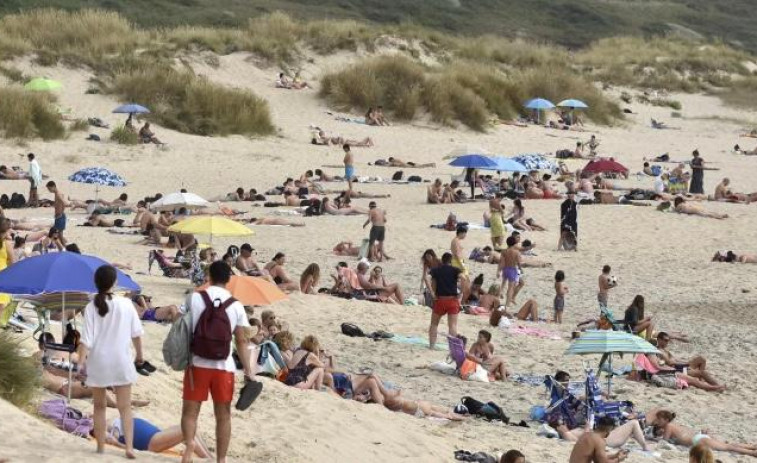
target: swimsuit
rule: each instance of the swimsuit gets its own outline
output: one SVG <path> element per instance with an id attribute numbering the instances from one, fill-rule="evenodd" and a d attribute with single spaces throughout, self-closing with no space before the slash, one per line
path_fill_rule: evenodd
<path id="1" fill-rule="evenodd" d="M 149 451 L 149 445 L 152 438 L 162 430 L 151 423 L 141 418 L 133 418 L 133 448 L 140 451 Z M 125 444 L 122 428 L 122 423 L 120 418 L 114 421 L 112 427 L 112 432 L 118 435 L 118 440 L 121 444 Z"/>
<path id="2" fill-rule="evenodd" d="M 66 217 L 65 213 L 59 216 L 55 217 L 54 222 L 54 228 L 62 232 L 66 229 Z"/>
<path id="3" fill-rule="evenodd" d="M 703 433 L 700 432 L 695 434 L 692 438 L 692 446 L 696 446 L 701 440 L 705 438 L 709 438 L 709 436 Z"/>
<path id="4" fill-rule="evenodd" d="M 369 234 L 369 241 L 372 242 L 377 241 L 382 243 L 385 239 L 385 226 L 375 225 L 371 227 Z"/>
<path id="5" fill-rule="evenodd" d="M 597 298 L 598 301 L 600 305 L 600 307 L 607 307 L 608 301 L 608 295 L 606 294 L 598 293 Z"/>
<path id="6" fill-rule="evenodd" d="M 289 373 L 285 381 L 288 386 L 295 386 L 300 383 L 306 382 L 309 375 L 315 367 L 313 366 L 308 366 L 306 362 L 309 355 L 307 353 L 295 367 L 289 370 Z"/>
<path id="7" fill-rule="evenodd" d="M 468 269 L 466 268 L 464 260 L 461 260 L 456 257 L 452 258 L 451 266 L 452 266 L 461 270 L 463 276 L 467 278 L 469 274 L 468 273 Z"/>
<path id="8" fill-rule="evenodd" d="M 502 271 L 502 276 L 503 280 L 506 280 L 513 283 L 518 283 L 520 278 L 519 273 L 517 267 L 504 267 Z"/>
<path id="9" fill-rule="evenodd" d="M 156 318 L 156 309 L 152 308 L 154 309 L 147 309 L 142 315 L 141 319 L 145 321 L 158 321 Z"/>
<path id="10" fill-rule="evenodd" d="M 350 180 L 355 177 L 354 176 L 354 166 L 350 165 L 346 165 L 345 168 L 345 180 Z"/>
<path id="11" fill-rule="evenodd" d="M 347 399 L 351 399 L 354 394 L 351 380 L 349 375 L 342 373 L 338 373 L 334 372 L 336 373 L 332 373 L 333 380 L 333 384 L 334 388 L 338 394 Z"/>
<path id="12" fill-rule="evenodd" d="M 414 414 L 415 417 L 420 418 L 425 418 L 426 414 L 422 411 L 419 400 L 415 402 L 416 406 L 416 410 Z"/>
<path id="13" fill-rule="evenodd" d="M 564 295 L 556 295 L 554 299 L 554 310 L 557 312 L 562 312 L 564 309 Z"/>

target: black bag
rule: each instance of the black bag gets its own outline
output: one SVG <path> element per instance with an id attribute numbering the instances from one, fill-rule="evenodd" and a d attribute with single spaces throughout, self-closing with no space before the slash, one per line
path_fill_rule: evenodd
<path id="1" fill-rule="evenodd" d="M 573 152 L 569 150 L 565 149 L 561 150 L 558 150 L 555 154 L 556 158 L 561 159 L 571 158 L 573 156 Z"/>
<path id="2" fill-rule="evenodd" d="M 414 175 L 407 178 L 408 182 L 411 182 L 418 183 L 422 182 L 422 178 L 421 177 L 417 175 Z"/>
<path id="3" fill-rule="evenodd" d="M 10 201 L 8 195 L 6 194 L 2 194 L 0 197 L 0 208 L 1 206 L 4 210 L 5 209 L 9 208 Z"/>
<path id="4" fill-rule="evenodd" d="M 10 201 L 8 207 L 11 208 L 22 208 L 26 206 L 26 200 L 23 194 L 17 193 L 13 193 L 10 199 Z"/>
<path id="5" fill-rule="evenodd" d="M 341 323 L 341 330 L 343 334 L 352 337 L 366 337 L 365 333 L 356 325 L 349 323 Z"/>
<path id="6" fill-rule="evenodd" d="M 466 407 L 471 415 L 479 416 L 491 421 L 501 421 L 505 423 L 509 423 L 509 418 L 499 406 L 492 402 L 483 403 L 468 396 L 461 398 L 462 404 Z"/>
<path id="7" fill-rule="evenodd" d="M 392 179 L 394 181 L 398 181 L 402 180 L 404 174 L 403 171 L 397 171 L 393 174 Z"/>

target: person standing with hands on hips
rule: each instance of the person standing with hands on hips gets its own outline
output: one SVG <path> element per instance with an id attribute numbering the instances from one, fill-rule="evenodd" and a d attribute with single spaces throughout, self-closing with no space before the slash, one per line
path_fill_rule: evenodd
<path id="1" fill-rule="evenodd" d="M 84 311 L 84 325 L 79 348 L 79 357 L 85 366 L 87 386 L 92 389 L 94 402 L 94 433 L 97 443 L 97 453 L 104 453 L 106 438 L 106 409 L 107 405 L 106 388 L 114 388 L 117 404 L 122 423 L 126 457 L 131 459 L 135 458 L 133 447 L 133 419 L 131 407 L 131 385 L 137 381 L 137 373 L 130 349 L 132 343 L 136 351 L 136 364 L 143 364 L 141 337 L 144 331 L 131 299 L 112 295 L 117 280 L 117 270 L 109 265 L 104 265 L 95 270 L 94 281 L 98 291 L 93 301 L 88 304 Z"/>

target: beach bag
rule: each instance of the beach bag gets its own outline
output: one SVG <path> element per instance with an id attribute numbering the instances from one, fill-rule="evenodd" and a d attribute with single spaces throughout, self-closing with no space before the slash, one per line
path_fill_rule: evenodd
<path id="1" fill-rule="evenodd" d="M 65 399 L 52 399 L 41 403 L 38 410 L 41 416 L 51 420 L 55 423 L 58 428 L 76 436 L 88 438 L 94 427 L 93 419 L 84 415 L 81 411 L 67 405 Z"/>
<path id="2" fill-rule="evenodd" d="M 407 178 L 408 182 L 418 183 L 422 182 L 422 178 L 421 177 L 417 175 L 414 175 Z"/>
<path id="3" fill-rule="evenodd" d="M 0 197 L 0 208 L 1 206 L 4 210 L 5 209 L 9 208 L 10 200 L 7 194 L 2 194 Z"/>
<path id="4" fill-rule="evenodd" d="M 188 367 L 191 362 L 191 347 L 193 334 L 192 329 L 192 321 L 191 308 L 188 307 L 187 312 L 181 317 L 173 323 L 164 341 L 162 350 L 164 362 L 171 368 L 176 371 L 183 371 Z"/>
<path id="5" fill-rule="evenodd" d="M 403 175 L 404 175 L 403 171 L 397 171 L 393 174 L 392 179 L 394 181 L 398 181 L 402 180 Z"/>
<path id="6" fill-rule="evenodd" d="M 669 389 L 679 389 L 677 381 L 675 375 L 658 375 L 656 374 L 651 376 L 651 382 L 658 387 Z"/>
<path id="7" fill-rule="evenodd" d="M 21 208 L 25 207 L 26 203 L 26 200 L 23 194 L 17 193 L 13 193 L 10 199 L 10 201 L 8 207 L 11 208 Z"/>
<path id="8" fill-rule="evenodd" d="M 492 402 L 484 403 L 465 395 L 461 400 L 461 403 L 466 407 L 471 415 L 482 417 L 490 421 L 497 420 L 505 423 L 509 423 L 509 417 L 506 416 L 504 412 L 499 406 Z"/>
<path id="9" fill-rule="evenodd" d="M 366 337 L 365 333 L 356 325 L 349 323 L 341 323 L 341 329 L 342 333 L 350 337 Z"/>
<path id="10" fill-rule="evenodd" d="M 231 352 L 232 332 L 231 323 L 225 310 L 237 300 L 232 297 L 223 302 L 218 299 L 212 300 L 206 291 L 201 291 L 200 294 L 205 304 L 205 309 L 199 317 L 193 336 L 191 347 L 192 353 L 205 359 L 214 360 L 226 360 Z"/>

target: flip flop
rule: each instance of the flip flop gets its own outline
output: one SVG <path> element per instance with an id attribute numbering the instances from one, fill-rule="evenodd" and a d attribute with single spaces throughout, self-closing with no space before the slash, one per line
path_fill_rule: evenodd
<path id="1" fill-rule="evenodd" d="M 258 397 L 262 391 L 264 385 L 260 382 L 245 378 L 245 384 L 240 391 L 239 399 L 234 407 L 238 410 L 243 411 L 249 408 Z"/>
<path id="2" fill-rule="evenodd" d="M 150 363 L 151 362 L 145 360 L 140 366 L 145 370 L 150 373 L 153 373 L 158 369 Z"/>

